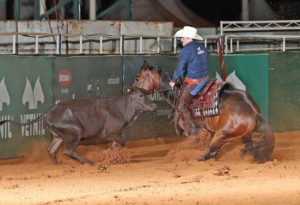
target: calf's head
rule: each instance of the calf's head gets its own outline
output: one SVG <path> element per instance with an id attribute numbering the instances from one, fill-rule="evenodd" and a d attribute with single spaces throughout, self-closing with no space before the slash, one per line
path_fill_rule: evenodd
<path id="1" fill-rule="evenodd" d="M 136 89 L 131 90 L 128 96 L 130 99 L 131 106 L 135 108 L 138 111 L 154 111 L 156 108 L 156 104 L 152 102 L 146 98 L 146 94 L 140 89 L 134 88 Z"/>

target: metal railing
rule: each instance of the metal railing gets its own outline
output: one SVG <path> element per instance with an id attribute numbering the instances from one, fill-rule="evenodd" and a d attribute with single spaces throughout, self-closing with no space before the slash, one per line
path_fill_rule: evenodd
<path id="1" fill-rule="evenodd" d="M 269 31 L 300 31 L 300 20 L 277 20 L 275 21 L 220 21 L 220 36 L 225 35 L 225 33 L 243 32 L 264 31 L 264 32 Z"/>
<path id="2" fill-rule="evenodd" d="M 0 53 L 1 54 L 73 54 L 77 55 L 84 54 L 117 54 L 121 55 L 126 54 L 176 54 L 179 52 L 178 41 L 179 40 L 172 36 L 134 36 L 114 35 L 95 34 L 91 35 L 75 34 L 49 33 L 31 33 L 10 32 L 6 33 L 0 33 Z M 277 51 L 300 50 L 300 35 L 235 35 L 229 34 L 223 36 L 224 48 L 225 54 L 248 51 Z M 215 35 L 208 36 L 203 36 L 203 43 L 211 53 L 218 53 L 217 38 L 221 36 Z M 4 41 L 1 37 L 8 36 L 10 37 Z M 49 40 L 42 40 L 47 38 Z"/>
<path id="3" fill-rule="evenodd" d="M 5 33 L 0 33 L 0 39 L 4 36 L 11 36 L 10 42 L 0 42 L 0 54 L 17 54 L 21 53 L 40 54 L 86 54 L 84 53 L 93 54 L 146 54 L 175 54 L 179 52 L 177 41 L 180 39 L 177 39 L 173 36 L 134 36 L 114 35 L 94 34 L 92 35 L 76 34 L 48 33 L 37 33 L 15 32 L 7 32 Z M 204 36 L 204 45 L 208 48 L 210 52 L 218 52 L 217 45 L 217 35 L 210 36 Z M 95 45 L 98 44 L 97 48 L 87 48 L 83 45 L 87 42 L 91 42 Z M 41 44 L 46 45 L 55 45 L 50 48 L 41 50 L 40 46 Z M 104 44 L 108 42 L 113 43 L 116 45 L 105 49 Z M 146 45 L 149 40 L 151 41 L 151 45 Z M 50 39 L 48 41 L 40 40 L 46 38 Z M 6 47 L 11 44 L 11 47 Z M 137 44 L 139 46 L 133 46 Z M 167 46 L 163 46 L 164 43 Z M 126 48 L 127 46 L 131 48 Z"/>
<path id="4" fill-rule="evenodd" d="M 224 39 L 225 49 L 225 53 L 231 53 L 245 51 L 280 51 L 284 52 L 288 50 L 300 50 L 300 35 L 225 35 Z"/>
<path id="5" fill-rule="evenodd" d="M 278 20 L 274 21 L 220 21 L 220 34 L 224 39 L 224 50 L 225 54 L 230 53 L 248 51 L 277 51 L 296 50 L 300 50 L 300 20 Z"/>

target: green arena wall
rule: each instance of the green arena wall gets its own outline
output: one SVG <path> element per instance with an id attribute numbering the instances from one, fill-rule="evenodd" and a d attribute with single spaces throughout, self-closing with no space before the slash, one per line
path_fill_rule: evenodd
<path id="1" fill-rule="evenodd" d="M 145 59 L 151 66 L 158 66 L 167 72 L 172 73 L 177 64 L 178 57 L 172 55 L 168 56 L 164 55 L 110 56 L 18 56 L 2 55 L 0 59 L 0 120 L 14 120 L 20 122 L 27 122 L 46 112 L 56 103 L 63 99 L 76 98 L 89 96 L 102 99 L 123 95 L 133 82 Z M 248 54 L 224 55 L 226 72 L 228 80 L 240 83 L 257 103 L 262 113 L 269 121 L 274 131 L 288 131 L 299 130 L 300 102 L 299 82 L 300 76 L 299 52 L 272 52 L 264 54 Z M 135 140 L 149 138 L 178 136 L 175 132 L 170 116 L 173 111 L 156 92 L 148 96 L 159 106 L 155 112 L 145 112 L 129 127 L 125 131 L 126 140 Z M 51 137 L 44 121 L 30 125 L 21 126 L 10 122 L 0 127 L 0 158 L 6 158 L 22 156 L 28 143 L 35 141 L 48 141 Z M 209 56 L 210 78 L 221 76 L 220 61 L 218 54 Z"/>

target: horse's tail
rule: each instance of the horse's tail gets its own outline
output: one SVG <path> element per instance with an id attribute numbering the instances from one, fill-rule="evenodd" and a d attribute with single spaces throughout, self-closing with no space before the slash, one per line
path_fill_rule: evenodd
<path id="1" fill-rule="evenodd" d="M 27 125 L 35 123 L 45 118 L 48 114 L 49 113 L 45 113 L 41 115 L 35 119 L 29 122 L 23 123 L 18 122 L 16 121 L 10 120 L 6 120 L 0 121 L 0 125 L 5 124 L 3 123 L 11 122 L 15 124 L 22 125 Z"/>
<path id="2" fill-rule="evenodd" d="M 261 133 L 257 135 L 253 136 L 254 145 L 253 156 L 255 161 L 259 163 L 266 162 L 264 161 L 268 160 L 273 151 L 275 143 L 275 137 L 273 132 L 266 119 L 259 113 L 258 113 L 256 117 L 257 122 L 260 124 L 261 129 Z"/>

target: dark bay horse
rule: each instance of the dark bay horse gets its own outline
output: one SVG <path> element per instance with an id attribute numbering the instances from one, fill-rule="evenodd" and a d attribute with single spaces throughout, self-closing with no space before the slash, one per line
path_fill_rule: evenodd
<path id="1" fill-rule="evenodd" d="M 203 128 L 202 124 L 204 123 L 206 128 L 214 135 L 205 154 L 198 159 L 202 161 L 215 157 L 222 146 L 227 142 L 235 140 L 242 139 L 244 146 L 241 152 L 241 156 L 247 153 L 251 154 L 256 162 L 260 163 L 268 160 L 273 151 L 275 142 L 275 137 L 271 128 L 266 120 L 262 115 L 257 105 L 250 95 L 246 92 L 238 89 L 229 89 L 225 87 L 221 90 L 219 97 L 220 115 L 211 117 L 205 117 L 204 120 L 197 118 L 191 119 L 198 128 Z M 174 108 L 175 103 L 178 97 L 178 87 L 172 90 L 169 84 L 171 77 L 168 73 L 163 72 L 160 68 L 149 66 L 145 60 L 144 63 L 136 77 L 135 81 L 132 86 L 135 87 L 141 88 L 147 92 L 158 91 L 163 98 Z M 181 119 L 180 127 L 185 130 L 184 124 Z"/>

